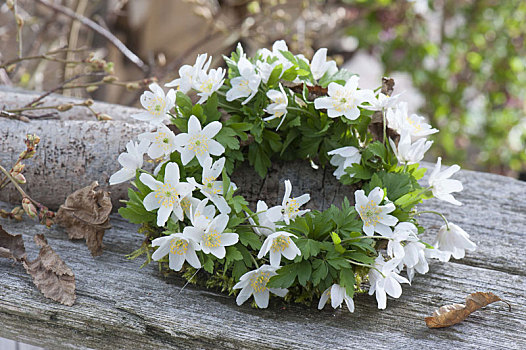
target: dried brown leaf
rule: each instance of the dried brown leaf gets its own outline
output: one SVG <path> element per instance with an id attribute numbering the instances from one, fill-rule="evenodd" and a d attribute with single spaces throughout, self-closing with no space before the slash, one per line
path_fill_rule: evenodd
<path id="1" fill-rule="evenodd" d="M 505 302 L 501 298 L 490 292 L 478 292 L 470 294 L 466 298 L 466 304 L 452 304 L 443 306 L 433 312 L 433 316 L 424 318 L 428 328 L 439 328 L 451 326 L 461 322 L 469 316 L 473 312 L 496 301 L 501 301 Z M 508 303 L 510 310 L 511 312 L 511 307 Z"/>
<path id="2" fill-rule="evenodd" d="M 44 236 L 38 233 L 34 239 L 37 244 L 41 247 L 39 255 L 34 261 L 30 261 L 24 258 L 22 262 L 28 274 L 31 275 L 34 283 L 37 287 L 46 297 L 66 305 L 70 306 L 74 304 L 76 298 L 75 289 L 75 280 L 74 273 L 56 253 L 52 249 L 48 244 Z"/>
<path id="3" fill-rule="evenodd" d="M 97 189 L 99 183 L 95 181 L 90 185 L 76 191 L 68 196 L 64 204 L 60 206 L 57 216 L 57 221 L 61 226 L 65 227 L 70 239 L 85 239 L 92 256 L 97 256 L 102 254 L 102 240 L 106 229 L 110 228 L 109 219 L 109 215 L 112 209 L 112 204 L 109 192 Z"/>
<path id="4" fill-rule="evenodd" d="M 16 261 L 20 261 L 26 257 L 26 253 L 22 235 L 12 235 L 4 230 L 0 224 L 0 257 L 12 259 Z"/>

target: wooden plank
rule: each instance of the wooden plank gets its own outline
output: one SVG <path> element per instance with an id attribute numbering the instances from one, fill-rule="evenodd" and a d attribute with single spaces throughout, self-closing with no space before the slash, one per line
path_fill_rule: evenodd
<path id="1" fill-rule="evenodd" d="M 390 299 L 386 310 L 377 310 L 375 298 L 362 294 L 356 297 L 356 310 L 353 315 L 344 310 L 322 310 L 284 303 L 279 299 L 272 299 L 269 308 L 264 310 L 253 309 L 247 304 L 237 308 L 234 297 L 190 286 L 181 291 L 183 281 L 175 276 L 164 280 L 153 264 L 139 271 L 141 260 L 129 261 L 123 256 L 141 244 L 142 236 L 136 233 L 136 227 L 116 217 L 111 218 L 114 226 L 105 236 L 106 250 L 102 256 L 92 259 L 83 243 L 69 241 L 61 228 L 47 230 L 30 222 L 1 222 L 7 232 L 23 234 L 31 256 L 36 256 L 37 249 L 29 241 L 34 234 L 44 232 L 51 245 L 76 272 L 78 298 L 74 307 L 66 307 L 46 299 L 35 289 L 22 267 L 4 259 L 0 261 L 0 336 L 55 349 L 97 348 L 101 349 L 170 347 L 177 348 L 276 349 L 330 349 L 363 348 L 388 349 L 403 347 L 416 348 L 468 348 L 523 349 L 526 342 L 526 278 L 525 234 L 526 218 L 526 184 L 512 179 L 495 175 L 463 171 L 456 177 L 463 181 L 466 190 L 457 196 L 465 205 L 458 207 L 434 200 L 427 202 L 421 209 L 441 209 L 451 221 L 461 225 L 478 245 L 477 251 L 460 260 L 447 263 L 432 262 L 428 275 L 416 276 L 412 286 L 404 286 L 401 299 Z M 494 304 L 476 312 L 468 320 L 451 328 L 434 330 L 427 329 L 423 319 L 441 305 L 463 301 L 465 295 L 476 291 L 491 291 L 510 302 L 514 308 L 510 314 L 504 304 Z M 422 216 L 422 222 L 428 229 L 427 236 L 433 237 L 441 223 L 434 216 Z"/>

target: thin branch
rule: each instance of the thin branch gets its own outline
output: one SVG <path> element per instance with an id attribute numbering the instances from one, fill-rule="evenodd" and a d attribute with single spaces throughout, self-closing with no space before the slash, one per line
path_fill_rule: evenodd
<path id="1" fill-rule="evenodd" d="M 68 8 L 51 2 L 47 0 L 35 0 L 43 5 L 63 14 L 78 21 L 104 37 L 112 43 L 118 49 L 133 63 L 137 66 L 143 71 L 147 71 L 148 67 L 139 57 L 130 50 L 115 36 L 110 32 L 95 22 L 90 19 L 80 15 L 76 13 L 72 10 Z"/>
<path id="2" fill-rule="evenodd" d="M 94 72 L 96 73 L 80 74 L 75 76 L 63 82 L 54 88 L 47 92 L 41 95 L 24 106 L 25 107 L 31 107 L 35 106 L 35 104 L 51 94 L 57 91 L 62 89 L 67 84 L 73 81 L 83 77 L 95 76 L 106 75 L 106 73 L 102 72 Z"/>

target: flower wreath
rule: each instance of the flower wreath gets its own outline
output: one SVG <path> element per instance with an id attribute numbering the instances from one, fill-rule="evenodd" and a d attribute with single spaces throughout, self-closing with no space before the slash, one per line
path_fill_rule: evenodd
<path id="1" fill-rule="evenodd" d="M 327 48 L 319 49 L 310 61 L 301 55 L 292 55 L 284 41 L 277 41 L 270 50 L 262 49 L 252 58 L 247 58 L 240 44 L 226 61 L 229 70 L 209 68 L 212 59 L 200 54 L 193 66 L 185 65 L 179 71 L 180 77 L 165 86 L 172 87 L 167 94 L 155 83 L 140 98 L 144 111 L 132 117 L 149 123 L 155 131 L 139 134 L 138 143 L 130 141 L 118 159 L 123 168 L 111 176 L 110 185 L 132 180 L 136 190 L 129 188 L 129 199 L 119 213 L 133 223 L 142 224 L 141 232 L 148 238 L 131 257 L 147 254 L 147 262 L 158 261 L 161 267 L 180 272 L 189 281 L 237 294 L 237 304 L 241 305 L 252 296 L 260 309 L 268 306 L 270 293 L 297 302 L 309 303 L 316 300 L 320 309 L 330 300 L 334 309 L 345 301 L 350 312 L 354 310 L 354 293 L 364 293 L 368 282 L 370 295 L 375 294 L 380 310 L 386 307 L 387 295 L 398 299 L 402 292 L 401 283 L 410 283 L 416 271 L 424 275 L 428 270 L 428 257 L 448 261 L 452 256 L 457 259 L 476 247 L 466 232 L 440 215 L 445 221 L 433 245 L 423 242 L 419 235 L 424 231 L 416 219 L 416 205 L 431 196 L 460 206 L 451 193 L 463 190 L 460 181 L 448 178 L 460 169 L 456 164 L 442 171 L 440 157 L 429 178 L 427 188 L 418 183 L 425 171 L 418 163 L 433 143 L 424 137 L 439 131 L 424 122 L 424 118 L 407 112 L 407 105 L 392 95 L 392 81 L 384 79 L 383 88 L 376 91 L 358 88 L 359 78 L 327 59 Z M 302 209 L 310 198 L 309 193 L 293 198 L 291 181 L 285 181 L 285 193 L 282 203 L 269 208 L 265 201 L 259 201 L 254 212 L 229 177 L 236 167 L 247 159 L 261 177 L 265 176 L 273 158 L 286 160 L 306 159 L 324 166 L 335 166 L 334 176 L 344 184 L 355 186 L 353 205 L 346 197 L 340 207 L 333 206 L 323 211 Z M 158 164 L 152 174 L 142 169 L 144 153 Z M 199 99 L 195 105 L 187 94 L 196 95 Z M 405 267 L 407 278 L 399 275 Z"/>

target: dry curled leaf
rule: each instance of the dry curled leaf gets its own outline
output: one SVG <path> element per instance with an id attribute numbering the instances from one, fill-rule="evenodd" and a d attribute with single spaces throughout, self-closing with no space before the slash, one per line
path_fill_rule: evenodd
<path id="1" fill-rule="evenodd" d="M 31 275 L 34 283 L 44 296 L 66 305 L 70 306 L 74 304 L 76 298 L 75 289 L 75 280 L 74 273 L 56 253 L 52 249 L 48 244 L 44 236 L 38 233 L 34 238 L 36 243 L 41 247 L 39 255 L 34 261 L 30 261 L 24 258 L 22 262 L 27 273 Z"/>
<path id="2" fill-rule="evenodd" d="M 26 253 L 23 240 L 22 235 L 12 235 L 5 231 L 0 224 L 0 257 L 12 259 L 16 261 L 20 261 L 26 258 Z"/>
<path id="3" fill-rule="evenodd" d="M 453 304 L 440 307 L 439 309 L 434 311 L 433 316 L 424 318 L 428 328 L 439 328 L 451 326 L 461 322 L 469 316 L 473 312 L 489 304 L 497 301 L 501 301 L 505 302 L 501 298 L 490 292 L 478 292 L 470 294 L 466 298 L 466 304 Z M 511 312 L 511 306 L 506 302 L 508 305 Z"/>
<path id="4" fill-rule="evenodd" d="M 372 134 L 373 140 L 378 141 L 384 142 L 383 137 L 383 116 L 381 111 L 377 111 L 371 116 L 371 121 L 368 127 L 370 133 Z M 394 81 L 392 78 L 382 77 L 382 83 L 381 92 L 385 95 L 389 96 L 392 95 L 394 87 Z M 397 143 L 399 139 L 399 136 L 397 132 L 392 129 L 386 128 L 387 137 L 392 139 Z"/>
<path id="5" fill-rule="evenodd" d="M 90 185 L 76 191 L 68 196 L 64 204 L 60 206 L 57 216 L 57 221 L 61 226 L 65 227 L 70 239 L 85 239 L 92 256 L 97 256 L 102 254 L 102 240 L 106 229 L 110 228 L 109 219 L 109 215 L 112 209 L 111 199 L 109 193 L 100 189 L 96 190 L 99 183 L 95 181 Z"/>

